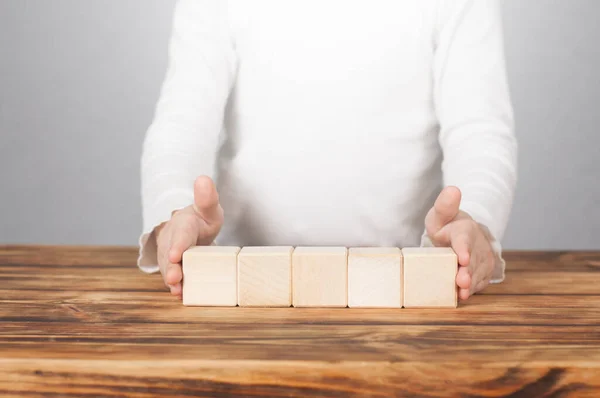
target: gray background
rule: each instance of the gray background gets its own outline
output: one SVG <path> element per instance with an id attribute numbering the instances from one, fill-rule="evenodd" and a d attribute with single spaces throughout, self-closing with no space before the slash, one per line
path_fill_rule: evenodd
<path id="1" fill-rule="evenodd" d="M 141 228 L 139 185 L 139 167 L 142 139 L 151 120 L 166 66 L 166 49 L 170 31 L 174 0 L 51 0 L 0 0 L 0 243 L 89 244 L 135 245 Z M 506 249 L 600 249 L 600 131 L 600 50 L 597 41 L 600 36 L 600 0 L 506 0 L 503 4 L 509 74 L 520 148 L 520 173 L 516 201 L 504 243 Z"/>

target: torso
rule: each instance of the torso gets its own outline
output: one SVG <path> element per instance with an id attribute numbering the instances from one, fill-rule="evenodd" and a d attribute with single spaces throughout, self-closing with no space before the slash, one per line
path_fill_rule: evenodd
<path id="1" fill-rule="evenodd" d="M 441 187 L 441 154 L 437 140 L 438 128 L 432 96 L 433 37 L 435 12 L 429 2 L 386 0 L 367 2 L 327 1 L 240 1 L 229 3 L 230 22 L 239 60 L 236 83 L 231 95 L 225 122 L 225 143 L 219 164 L 218 185 L 227 220 L 219 243 L 314 245 L 383 245 L 404 246 L 417 245 L 423 230 L 424 216 Z"/>

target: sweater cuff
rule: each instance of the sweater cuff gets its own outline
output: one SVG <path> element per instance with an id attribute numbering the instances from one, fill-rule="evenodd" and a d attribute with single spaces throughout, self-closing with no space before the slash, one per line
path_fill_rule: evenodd
<path id="1" fill-rule="evenodd" d="M 193 203 L 193 193 L 183 192 L 174 192 L 157 201 L 154 206 L 145 211 L 144 218 L 144 228 L 139 238 L 138 244 L 139 248 L 137 263 L 138 268 L 146 273 L 154 273 L 159 271 L 157 254 L 156 233 L 157 228 L 162 224 L 170 220 L 173 212 L 184 208 Z"/>

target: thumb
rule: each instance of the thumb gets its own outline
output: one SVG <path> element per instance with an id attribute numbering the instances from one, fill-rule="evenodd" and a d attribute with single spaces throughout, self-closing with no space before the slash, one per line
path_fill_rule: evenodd
<path id="1" fill-rule="evenodd" d="M 223 210 L 219 201 L 219 196 L 214 183 L 210 177 L 205 176 L 201 176 L 196 179 L 194 186 L 194 203 L 193 208 L 197 216 L 204 220 L 207 225 L 212 226 L 218 226 L 222 223 L 223 217 Z"/>
<path id="2" fill-rule="evenodd" d="M 443 189 L 426 217 L 425 224 L 427 232 L 430 238 L 433 238 L 442 228 L 453 220 L 459 213 L 461 198 L 461 191 L 456 187 L 450 186 Z"/>

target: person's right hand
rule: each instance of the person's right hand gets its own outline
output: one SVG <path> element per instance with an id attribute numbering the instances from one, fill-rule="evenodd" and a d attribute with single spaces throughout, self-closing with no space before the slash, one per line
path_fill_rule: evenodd
<path id="1" fill-rule="evenodd" d="M 223 226 L 224 217 L 223 210 L 219 202 L 219 198 L 214 182 L 208 177 L 202 176 L 197 178 L 194 184 L 194 204 L 174 212 L 170 220 L 157 228 L 156 237 L 159 268 L 166 286 L 170 287 L 171 295 L 182 296 L 182 258 L 185 251 L 194 245 L 211 245 Z"/>

